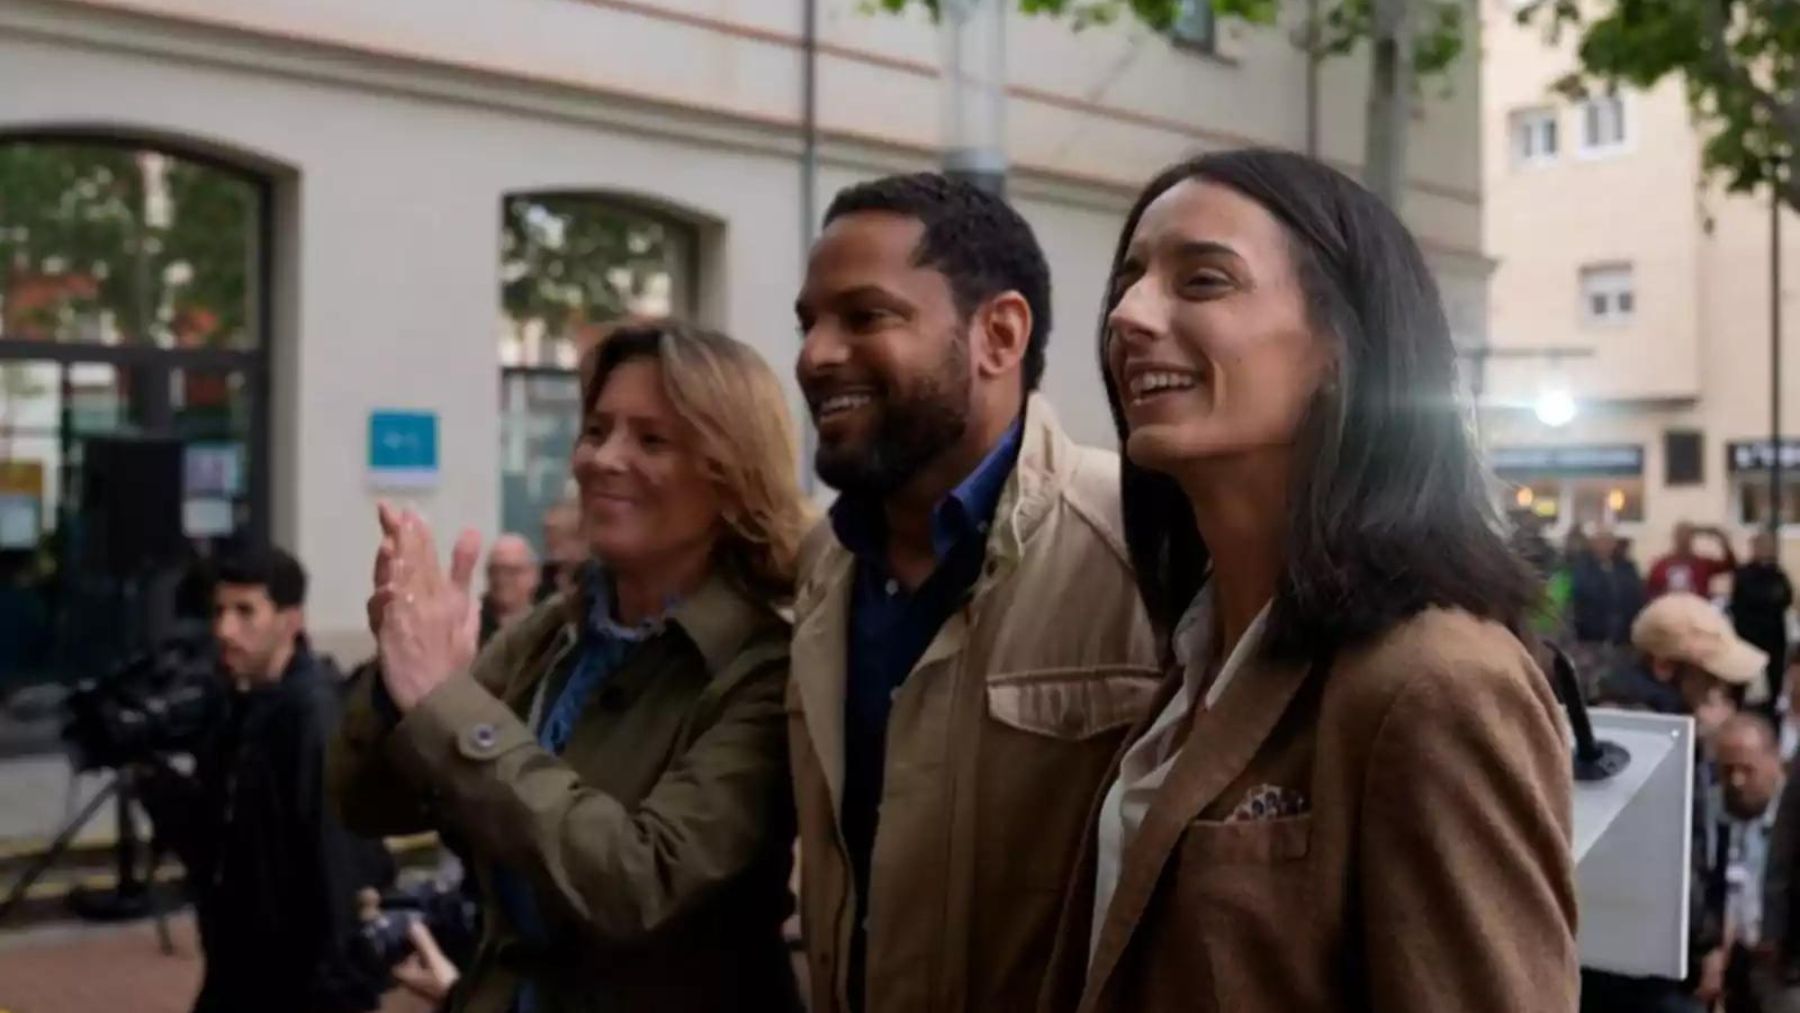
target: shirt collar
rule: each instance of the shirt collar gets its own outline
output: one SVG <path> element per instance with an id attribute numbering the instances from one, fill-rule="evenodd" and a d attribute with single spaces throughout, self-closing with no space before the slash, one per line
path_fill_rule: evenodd
<path id="1" fill-rule="evenodd" d="M 1190 698 L 1196 698 L 1199 687 L 1205 679 L 1212 651 L 1214 600 L 1213 587 L 1208 579 L 1176 625 L 1171 642 L 1174 659 L 1181 667 Z M 1213 706 L 1236 675 L 1260 649 L 1264 631 L 1272 608 L 1272 601 L 1264 605 L 1231 652 L 1222 662 L 1218 672 L 1206 689 L 1204 702 L 1207 707 Z"/>
<path id="2" fill-rule="evenodd" d="M 671 625 L 683 633 L 701 654 L 709 672 L 717 672 L 729 663 L 753 632 L 779 617 L 773 610 L 749 596 L 717 568 L 690 594 L 667 602 L 663 613 L 634 627 L 622 625 L 611 617 L 611 585 L 603 567 L 594 561 L 584 569 L 580 584 L 585 609 L 579 631 L 585 635 L 597 635 L 630 641 L 646 640 L 663 632 Z"/>
<path id="3" fill-rule="evenodd" d="M 933 508 L 931 524 L 934 556 L 940 563 L 955 547 L 967 540 L 985 538 L 1007 481 L 1017 461 L 1023 430 L 1021 415 L 975 468 Z M 831 525 L 839 541 L 861 560 L 884 562 L 886 537 L 883 507 L 877 498 L 850 494 L 840 497 L 830 510 Z"/>
<path id="4" fill-rule="evenodd" d="M 633 642 L 645 640 L 661 632 L 671 614 L 681 601 L 680 597 L 666 600 L 661 613 L 633 625 L 622 624 L 612 617 L 613 591 L 611 578 L 603 567 L 595 565 L 587 568 L 581 576 L 584 598 L 587 603 L 582 630 L 583 635 Z"/>

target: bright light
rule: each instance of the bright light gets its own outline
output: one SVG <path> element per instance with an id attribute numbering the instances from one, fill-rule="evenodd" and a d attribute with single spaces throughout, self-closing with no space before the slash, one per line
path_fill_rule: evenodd
<path id="1" fill-rule="evenodd" d="M 1535 497 L 1534 491 L 1528 486 L 1522 486 L 1517 489 L 1515 497 L 1515 501 L 1518 507 L 1523 508 L 1530 508 L 1533 504 Z"/>
<path id="2" fill-rule="evenodd" d="M 1539 397 L 1535 406 L 1536 417 L 1543 424 L 1554 428 L 1566 425 L 1574 419 L 1577 413 L 1577 406 L 1572 396 L 1565 389 L 1553 388 L 1544 391 Z"/>
<path id="3" fill-rule="evenodd" d="M 1607 498 L 1607 505 L 1610 512 L 1616 513 L 1620 512 L 1624 509 L 1626 502 L 1626 496 L 1624 490 L 1615 488 L 1610 491 Z"/>

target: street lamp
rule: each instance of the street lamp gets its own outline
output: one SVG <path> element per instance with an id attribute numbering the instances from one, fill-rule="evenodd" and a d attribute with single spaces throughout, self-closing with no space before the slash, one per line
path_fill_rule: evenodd
<path id="1" fill-rule="evenodd" d="M 1007 167 L 1004 112 L 1006 95 L 1005 46 L 1006 0 L 942 0 L 939 7 L 943 70 L 941 100 L 943 167 L 947 176 L 963 179 L 995 195 L 1003 195 Z"/>
<path id="2" fill-rule="evenodd" d="M 1553 371 L 1563 359 L 1588 357 L 1594 354 L 1593 348 L 1586 346 L 1516 346 L 1481 343 L 1457 348 L 1457 356 L 1471 361 L 1472 369 L 1469 386 L 1477 427 L 1481 425 L 1481 412 L 1486 390 L 1487 363 L 1491 359 L 1548 359 Z M 1560 427 L 1572 421 L 1578 413 L 1578 406 L 1566 388 L 1558 381 L 1542 391 L 1533 407 L 1537 418 L 1547 426 Z"/>
<path id="3" fill-rule="evenodd" d="M 1534 406 L 1534 413 L 1541 423 L 1552 428 L 1559 428 L 1568 424 L 1575 418 L 1578 412 L 1577 404 L 1567 389 L 1558 386 L 1547 388 L 1541 392 Z"/>

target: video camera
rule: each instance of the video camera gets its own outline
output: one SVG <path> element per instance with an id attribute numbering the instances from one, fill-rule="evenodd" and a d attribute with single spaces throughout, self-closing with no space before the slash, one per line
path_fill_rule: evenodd
<path id="1" fill-rule="evenodd" d="M 83 770 L 118 767 L 168 754 L 193 751 L 220 711 L 223 695 L 210 638 L 201 634 L 169 638 L 150 650 L 129 658 L 104 676 L 78 681 L 65 701 L 64 740 L 72 747 L 76 766 Z"/>
<path id="2" fill-rule="evenodd" d="M 378 916 L 365 922 L 361 931 L 363 958 L 370 966 L 385 971 L 408 957 L 414 950 L 408 933 L 413 922 L 422 921 L 453 963 L 463 964 L 473 952 L 479 913 L 477 905 L 456 886 L 435 881 L 426 881 L 412 886 L 383 892 Z"/>

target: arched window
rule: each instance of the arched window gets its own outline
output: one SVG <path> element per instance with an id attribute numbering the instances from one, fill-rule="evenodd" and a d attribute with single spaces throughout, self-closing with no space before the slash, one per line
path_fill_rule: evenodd
<path id="1" fill-rule="evenodd" d="M 507 196 L 501 206 L 500 282 L 503 316 L 500 338 L 502 529 L 526 535 L 542 553 L 544 513 L 567 496 L 569 456 L 579 429 L 579 386 L 575 371 L 581 355 L 613 321 L 629 316 L 692 315 L 698 242 L 694 227 L 666 215 L 607 196 L 578 193 L 542 193 Z"/>
<path id="2" fill-rule="evenodd" d="M 198 156 L 121 139 L 47 135 L 0 135 L 0 692 L 10 680 L 86 673 L 115 653 L 166 631 L 171 618 L 207 604 L 174 600 L 172 574 L 225 540 L 265 536 L 268 477 L 265 284 L 269 202 L 267 183 L 256 175 Z M 103 458 L 135 474 L 131 510 L 101 510 L 89 501 L 97 486 L 83 463 Z M 126 537 L 111 528 L 113 516 L 141 526 Z M 117 558 L 128 544 L 130 565 Z M 119 594 L 133 603 L 120 613 Z"/>

